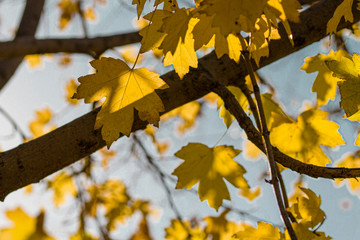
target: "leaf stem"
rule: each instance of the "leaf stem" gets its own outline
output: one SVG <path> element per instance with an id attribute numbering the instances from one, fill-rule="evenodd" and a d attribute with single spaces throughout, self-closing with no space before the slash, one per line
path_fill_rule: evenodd
<path id="1" fill-rule="evenodd" d="M 271 182 L 273 186 L 276 198 L 278 205 L 282 218 L 292 240 L 297 240 L 297 237 L 291 225 L 291 223 L 284 204 L 283 198 L 285 193 L 282 193 L 280 188 L 277 165 L 274 158 L 273 149 L 271 144 L 269 135 L 270 133 L 267 127 L 266 120 L 262 103 L 261 99 L 260 90 L 255 78 L 254 71 L 250 62 L 249 51 L 243 51 L 241 55 L 244 61 L 246 67 L 250 76 L 251 81 L 253 86 L 253 90 L 258 107 L 258 110 L 260 118 L 262 130 L 263 140 L 265 144 L 266 151 L 269 162 L 271 175 Z"/>

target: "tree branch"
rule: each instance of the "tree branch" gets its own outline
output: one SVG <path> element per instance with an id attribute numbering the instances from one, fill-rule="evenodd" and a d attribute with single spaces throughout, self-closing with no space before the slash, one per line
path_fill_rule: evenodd
<path id="1" fill-rule="evenodd" d="M 29 36 L 33 37 L 35 34 L 41 15 L 45 0 L 27 0 L 23 15 L 16 35 L 15 40 L 20 37 Z M 22 57 L 6 60 L 0 60 L 0 89 L 2 89 L 12 76 L 15 72 L 18 66 L 19 66 L 23 59 Z"/>
<path id="2" fill-rule="evenodd" d="M 41 137 L 21 145 L 13 149 L 0 154 L 0 200 L 4 199 L 7 194 L 29 184 L 34 183 L 90 154 L 103 147 L 105 143 L 102 139 L 100 132 L 94 129 L 95 118 L 99 108 Z M 243 61 L 237 64 L 225 56 L 218 60 L 214 52 L 198 60 L 199 67 L 192 70 L 180 81 L 174 70 L 161 76 L 171 88 L 157 91 L 164 104 L 166 112 L 203 96 L 210 91 L 209 78 L 215 79 L 225 85 L 233 84 L 245 77 L 246 71 Z M 333 0 L 331 1 L 323 1 L 302 12 L 300 16 L 303 22 L 299 24 L 291 24 L 295 44 L 294 49 L 289 42 L 283 28 L 279 29 L 283 39 L 270 42 L 270 57 L 261 59 L 260 66 L 265 66 L 326 36 L 326 23 L 332 16 L 337 6 L 343 0 Z M 360 169 L 332 168 L 320 167 L 303 163 L 282 153 L 274 147 L 275 160 L 284 166 L 298 172 L 312 177 L 335 178 L 349 178 L 360 177 Z M 254 126 L 252 122 L 244 112 L 238 110 L 232 114 L 241 116 L 241 121 L 250 141 L 264 151 L 261 135 Z M 133 131 L 142 129 L 147 125 L 136 116 L 134 122 Z M 341 22 L 338 29 L 352 26 L 353 24 Z M 359 21 L 360 17 L 358 10 L 354 14 L 354 21 Z"/>
<path id="3" fill-rule="evenodd" d="M 140 42 L 142 37 L 136 31 L 131 33 L 117 34 L 109 36 L 105 36 L 92 38 L 49 39 L 36 39 L 32 37 L 24 37 L 18 38 L 12 41 L 0 43 L 0 59 L 3 59 L 17 57 L 22 57 L 26 55 L 33 54 L 58 53 L 60 52 L 73 53 L 83 53 L 91 55 L 100 55 L 107 50 L 114 47 Z"/>

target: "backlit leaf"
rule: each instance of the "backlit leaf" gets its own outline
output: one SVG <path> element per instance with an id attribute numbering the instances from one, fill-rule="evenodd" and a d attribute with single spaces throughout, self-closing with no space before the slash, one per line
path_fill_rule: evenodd
<path id="1" fill-rule="evenodd" d="M 302 225 L 312 229 L 319 225 L 320 224 L 325 220 L 326 216 L 323 210 L 320 209 L 321 202 L 321 198 L 315 194 L 311 189 L 305 188 L 300 187 L 300 189 L 307 195 L 304 197 L 299 197 L 297 198 L 297 202 L 292 205 L 290 209 L 290 210 L 294 216 L 298 221 Z"/>
<path id="2" fill-rule="evenodd" d="M 280 233 L 278 228 L 273 226 L 269 223 L 262 222 L 258 222 L 257 224 L 257 228 L 255 228 L 249 225 L 243 225 L 244 229 L 236 233 L 233 237 L 234 239 L 249 240 L 261 240 L 265 239 L 270 240 L 279 240 L 280 238 Z"/>
<path id="3" fill-rule="evenodd" d="M 339 62 L 335 60 L 325 61 L 330 70 L 334 72 L 334 76 L 344 80 L 345 81 L 339 81 L 338 84 L 340 90 L 341 98 L 340 106 L 344 109 L 347 117 L 349 117 L 354 114 L 360 110 L 360 80 L 359 76 L 360 72 L 360 55 L 354 53 L 351 59 L 345 57 L 341 57 Z"/>
<path id="4" fill-rule="evenodd" d="M 97 73 L 78 78 L 80 85 L 73 97 L 79 99 L 84 98 L 86 103 L 98 101 L 106 97 L 101 109 L 96 118 L 95 129 L 102 128 L 102 134 L 103 138 L 106 142 L 108 147 L 120 136 L 120 133 L 129 136 L 131 132 L 134 116 L 134 109 L 138 110 L 140 119 L 147 121 L 152 124 L 157 125 L 160 119 L 159 112 L 164 111 L 164 107 L 162 101 L 154 91 L 155 89 L 166 88 L 167 84 L 155 73 L 143 68 L 137 69 L 130 69 L 127 64 L 122 61 L 111 58 L 102 58 L 99 60 L 94 60 L 90 63 L 97 71 Z"/>
<path id="5" fill-rule="evenodd" d="M 184 188 L 191 189 L 195 184 L 199 182 L 199 189 L 198 189 L 200 200 L 207 200 L 210 206 L 217 210 L 221 206 L 223 199 L 230 200 L 230 196 L 226 185 L 223 178 L 238 188 L 250 188 L 243 176 L 246 171 L 242 166 L 233 160 L 241 151 L 235 149 L 231 146 L 222 145 L 210 148 L 203 144 L 197 143 L 189 143 L 174 155 L 186 161 L 176 168 L 172 174 L 178 177 L 176 188 Z"/>
<path id="6" fill-rule="evenodd" d="M 334 33 L 337 31 L 337 27 L 343 16 L 345 20 L 346 21 L 353 22 L 353 17 L 352 10 L 353 0 L 344 0 L 337 8 L 334 13 L 333 17 L 331 18 L 327 24 L 327 33 L 330 34 Z"/>
<path id="7" fill-rule="evenodd" d="M 0 231 L 0 240 L 56 240 L 47 234 L 44 229 L 44 213 L 42 210 L 37 217 L 32 217 L 26 214 L 20 207 L 16 209 L 7 211 L 6 214 L 7 218 L 12 222 L 12 226 L 8 228 L 2 229 Z"/>
<path id="8" fill-rule="evenodd" d="M 270 135 L 271 143 L 281 151 L 288 155 L 306 163 L 315 164 L 315 165 L 324 166 L 331 161 L 324 153 L 320 147 L 322 145 L 333 147 L 345 143 L 338 131 L 339 126 L 335 123 L 327 120 L 328 113 L 317 109 L 311 109 L 304 112 L 298 117 L 296 122 L 290 123 L 285 123 L 273 128 Z"/>
<path id="9" fill-rule="evenodd" d="M 328 55 L 318 54 L 312 57 L 306 57 L 304 65 L 300 68 L 308 73 L 318 72 L 318 73 L 312 87 L 312 92 L 316 92 L 317 96 L 317 101 L 318 107 L 328 103 L 329 99 L 334 100 L 336 95 L 337 83 L 339 80 L 337 77 L 333 76 L 333 72 L 327 67 L 326 61 L 335 60 L 339 61 L 342 56 L 348 56 L 347 52 L 341 49 L 335 53 L 332 49 Z"/>

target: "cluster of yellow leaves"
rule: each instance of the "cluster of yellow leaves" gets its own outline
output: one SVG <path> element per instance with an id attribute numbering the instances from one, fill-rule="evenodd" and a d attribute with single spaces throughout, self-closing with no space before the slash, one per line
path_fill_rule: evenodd
<path id="1" fill-rule="evenodd" d="M 265 0 L 257 1 L 256 4 L 250 0 L 239 1 L 235 0 L 230 0 L 225 2 L 220 0 L 205 0 L 196 2 L 196 8 L 192 9 L 178 8 L 176 1 L 164 1 L 164 5 L 163 9 L 157 9 L 143 17 L 150 22 L 148 26 L 144 28 L 140 31 L 140 35 L 143 37 L 142 42 L 141 52 L 158 49 L 162 50 L 164 55 L 164 65 L 167 66 L 172 64 L 181 79 L 189 71 L 189 67 L 197 68 L 197 63 L 196 51 L 204 46 L 208 48 L 214 47 L 218 58 L 227 53 L 231 59 L 238 62 L 244 46 L 249 45 L 249 50 L 257 63 L 259 63 L 261 57 L 269 55 L 268 46 L 268 41 L 272 39 L 278 39 L 280 37 L 277 31 L 279 21 L 283 22 L 287 33 L 291 36 L 290 26 L 287 21 L 299 22 L 299 10 L 301 7 L 297 0 L 285 1 L 271 0 L 267 1 Z M 137 13 L 139 18 L 144 8 L 146 0 L 133 0 L 132 4 L 137 4 Z M 249 44 L 246 44 L 239 32 L 246 32 L 250 37 Z"/>
<path id="2" fill-rule="evenodd" d="M 271 143 L 284 153 L 303 162 L 316 165 L 323 166 L 332 161 L 328 158 L 319 146 L 322 145 L 332 147 L 345 143 L 338 131 L 339 126 L 334 122 L 327 120 L 328 113 L 317 109 L 311 109 L 302 113 L 295 122 L 285 122 L 274 127 L 273 128 L 270 135 Z"/>
<path id="3" fill-rule="evenodd" d="M 307 239 L 328 240 L 332 238 L 327 236 L 322 232 L 314 231 L 315 227 L 316 227 L 322 224 L 326 217 L 325 213 L 320 209 L 321 202 L 321 198 L 317 196 L 314 192 L 309 189 L 304 188 L 300 188 L 304 196 L 298 196 L 295 203 L 287 210 L 292 214 L 296 221 L 292 223 L 293 227 L 298 239 Z M 268 240 L 290 239 L 288 232 L 282 233 L 279 228 L 275 227 L 268 223 L 262 222 L 258 222 L 256 229 L 252 226 L 244 224 L 240 231 L 233 235 L 233 239 L 247 239 L 251 240 L 256 239 L 270 239 Z"/>
<path id="4" fill-rule="evenodd" d="M 168 85 L 155 73 L 143 68 L 137 69 L 130 69 L 125 62 L 111 58 L 102 58 L 99 60 L 94 60 L 90 63 L 97 71 L 97 73 L 78 78 L 80 85 L 73 97 L 79 99 L 84 98 L 86 103 L 95 102 L 100 100 L 105 97 L 106 99 L 102 105 L 102 107 L 96 118 L 95 129 L 101 128 L 103 138 L 106 142 L 109 148 L 112 142 L 118 139 L 121 133 L 128 136 L 130 135 L 134 119 L 134 108 L 138 111 L 139 116 L 141 120 L 146 121 L 157 126 L 160 119 L 159 113 L 165 110 L 162 102 L 158 95 L 155 93 L 155 89 L 164 89 Z"/>
<path id="5" fill-rule="evenodd" d="M 223 200 L 230 200 L 230 195 L 227 187 L 223 179 L 225 179 L 234 186 L 240 189 L 249 189 L 249 185 L 243 175 L 245 174 L 246 170 L 238 163 L 234 159 L 241 151 L 235 149 L 231 146 L 222 145 L 211 148 L 201 143 L 190 143 L 178 151 L 175 156 L 184 160 L 182 164 L 176 168 L 172 174 L 178 177 L 176 188 L 184 188 L 191 189 L 195 184 L 199 183 L 198 192 L 200 200 L 207 200 L 210 206 L 217 210 L 222 204 Z M 243 194 L 251 199 L 251 194 Z"/>
<path id="6" fill-rule="evenodd" d="M 42 210 L 37 217 L 32 217 L 26 214 L 21 208 L 16 208 L 18 209 L 6 211 L 6 216 L 11 222 L 11 226 L 0 230 L 0 240 L 8 240 L 12 239 L 21 240 L 56 240 L 47 234 L 44 228 L 44 220 L 45 214 Z"/>
<path id="7" fill-rule="evenodd" d="M 57 127 L 54 125 L 48 125 L 50 122 L 52 118 L 52 113 L 50 109 L 48 108 L 44 108 L 44 109 L 36 111 L 36 118 L 29 123 L 29 127 L 31 132 L 33 136 L 33 138 L 36 138 L 41 136 L 48 132 L 49 132 L 55 129 Z"/>

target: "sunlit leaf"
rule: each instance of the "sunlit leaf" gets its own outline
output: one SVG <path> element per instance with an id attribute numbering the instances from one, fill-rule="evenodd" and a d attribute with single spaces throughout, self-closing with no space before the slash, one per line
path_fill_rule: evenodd
<path id="1" fill-rule="evenodd" d="M 270 135 L 271 143 L 281 151 L 288 155 L 306 163 L 315 164 L 315 165 L 324 166 L 331 161 L 324 153 L 320 147 L 322 145 L 332 147 L 345 143 L 338 131 L 339 126 L 335 123 L 327 120 L 328 113 L 317 109 L 311 109 L 304 112 L 298 117 L 296 122 L 290 123 L 285 123 L 273 128 Z"/>
<path id="2" fill-rule="evenodd" d="M 235 149 L 231 146 L 222 145 L 211 148 L 199 143 L 189 143 L 174 155 L 186 161 L 176 168 L 172 174 L 178 177 L 176 188 L 184 188 L 191 189 L 195 184 L 199 182 L 199 196 L 201 201 L 206 200 L 208 201 L 209 205 L 217 210 L 222 204 L 223 200 L 230 200 L 230 196 L 226 185 L 223 178 L 238 188 L 250 188 L 243 176 L 246 171 L 242 166 L 233 160 L 241 151 Z"/>
<path id="3" fill-rule="evenodd" d="M 77 94 L 74 94 L 74 98 L 80 99 L 84 98 L 86 103 L 98 101 L 106 97 L 101 109 L 96 118 L 95 129 L 101 128 L 103 138 L 106 142 L 108 147 L 119 137 L 121 133 L 128 136 L 130 135 L 134 118 L 134 109 L 138 110 L 140 119 L 147 121 L 157 126 L 160 119 L 159 112 L 165 111 L 162 101 L 155 92 L 155 89 L 166 88 L 167 84 L 155 73 L 143 68 L 137 69 L 130 69 L 125 62 L 111 58 L 102 58 L 99 60 L 93 60 L 91 64 L 97 71 L 97 73 L 78 78 L 80 85 L 77 90 Z"/>

